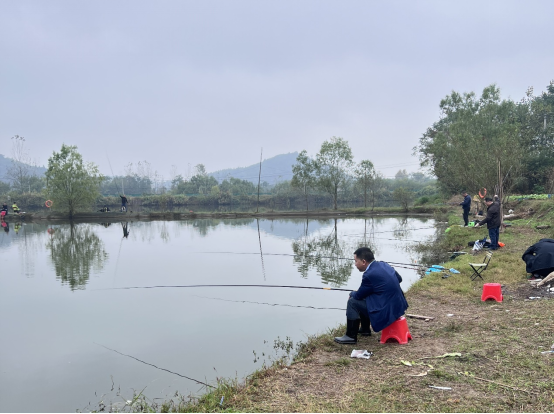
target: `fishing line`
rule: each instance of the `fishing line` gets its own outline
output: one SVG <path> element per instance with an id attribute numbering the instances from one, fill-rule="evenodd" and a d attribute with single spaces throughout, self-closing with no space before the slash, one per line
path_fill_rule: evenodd
<path id="1" fill-rule="evenodd" d="M 118 192 L 117 184 L 115 182 L 115 177 L 111 164 L 108 154 L 107 150 L 106 153 L 106 154 L 110 168 L 110 169 L 112 173 L 112 182 L 116 187 L 116 192 Z"/>
<path id="2" fill-rule="evenodd" d="M 93 343 L 123 356 L 125 356 L 136 360 L 142 363 L 156 368 L 160 370 L 165 371 L 183 378 L 188 379 L 197 383 L 200 384 L 204 385 L 208 387 L 215 388 L 217 387 L 215 387 L 203 382 L 175 372 L 169 370 L 164 368 L 159 367 L 153 364 L 146 362 L 135 357 L 130 355 L 125 354 L 98 343 L 94 342 Z"/>
<path id="3" fill-rule="evenodd" d="M 385 231 L 373 232 L 369 232 L 367 233 L 374 234 L 380 234 L 393 232 L 406 232 L 418 230 L 427 229 L 435 229 L 435 227 L 424 227 L 420 228 L 407 229 L 399 230 L 393 230 Z M 356 233 L 354 234 L 344 234 L 340 236 L 351 236 L 364 235 L 364 233 Z"/>
<path id="4" fill-rule="evenodd" d="M 304 308 L 320 310 L 343 310 L 341 311 L 347 310 L 344 308 L 319 307 L 307 306 L 298 305 L 280 304 L 250 301 L 230 300 L 228 299 L 208 297 L 196 295 L 191 295 L 200 298 L 230 302 L 241 303 L 247 303 L 264 305 L 275 306 L 289 307 Z"/>
<path id="5" fill-rule="evenodd" d="M 120 256 L 123 239 L 123 237 L 120 242 L 119 250 L 116 262 L 115 271 L 114 269 L 114 274 L 113 283 L 115 283 L 115 279 L 117 274 L 118 265 Z"/>
<path id="6" fill-rule="evenodd" d="M 384 240 L 402 242 L 421 242 L 421 240 L 402 239 L 394 238 L 396 239 L 389 238 L 375 237 L 371 237 L 370 235 L 370 239 L 377 240 Z M 347 235 L 343 235 L 340 237 L 360 237 L 360 235 L 355 235 L 351 236 Z"/>
<path id="7" fill-rule="evenodd" d="M 355 260 L 352 258 L 337 257 L 323 256 L 312 256 L 300 254 L 280 254 L 266 253 L 263 255 L 282 256 L 296 257 L 315 258 L 325 258 L 332 259 L 351 260 Z M 195 254 L 225 254 L 246 255 L 258 255 L 258 253 L 242 252 L 232 252 L 226 251 L 228 252 L 192 252 Z M 419 267 L 423 267 L 427 268 L 428 267 L 420 264 L 409 263 L 391 262 L 385 262 L 391 264 L 409 266 Z"/>

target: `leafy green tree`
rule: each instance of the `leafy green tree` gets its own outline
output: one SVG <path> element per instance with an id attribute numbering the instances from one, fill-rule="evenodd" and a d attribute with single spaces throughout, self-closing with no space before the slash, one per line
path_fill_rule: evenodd
<path id="1" fill-rule="evenodd" d="M 410 176 L 409 175 L 406 170 L 406 169 L 402 170 L 399 170 L 395 175 L 395 179 L 406 179 Z"/>
<path id="2" fill-rule="evenodd" d="M 482 187 L 491 189 L 499 188 L 499 182 L 508 189 L 515 183 L 511 178 L 517 176 L 521 167 L 525 151 L 519 138 L 520 124 L 517 119 L 516 104 L 509 100 L 500 100 L 500 90 L 494 85 L 490 85 L 483 90 L 481 97 L 477 98 L 473 92 L 461 94 L 453 92 L 441 101 L 440 106 L 442 113 L 441 119 L 433 124 L 421 137 L 418 145 L 414 150 L 419 153 L 421 166 L 430 168 L 443 191 L 453 193 L 464 189 L 475 192 Z M 509 171 L 508 179 L 504 179 Z"/>
<path id="3" fill-rule="evenodd" d="M 318 187 L 323 191 L 328 193 L 332 196 L 335 210 L 337 209 L 337 203 L 339 190 L 346 184 L 353 165 L 353 156 L 352 151 L 347 141 L 340 137 L 333 137 L 328 141 L 324 141 L 319 152 L 316 156 L 315 167 Z"/>
<path id="4" fill-rule="evenodd" d="M 522 143 L 525 149 L 523 164 L 523 173 L 518 188 L 523 192 L 529 192 L 540 193 L 545 191 L 548 184 L 549 173 L 554 166 L 554 81 L 551 82 L 546 91 L 537 96 L 533 96 L 533 87 L 528 89 L 526 95 L 518 105 L 518 119 L 522 126 L 519 131 Z"/>
<path id="5" fill-rule="evenodd" d="M 175 192 L 176 190 L 179 186 L 180 185 L 184 184 L 185 181 L 182 175 L 179 174 L 174 177 L 171 182 L 171 188 L 170 188 L 172 192 Z"/>
<path id="6" fill-rule="evenodd" d="M 373 179 L 370 183 L 369 189 L 369 193 L 372 209 L 373 212 L 377 200 L 382 193 L 383 193 L 385 184 L 383 175 L 379 172 L 375 172 Z"/>
<path id="7" fill-rule="evenodd" d="M 363 160 L 355 167 L 355 174 L 357 183 L 360 188 L 362 188 L 364 195 L 364 207 L 367 207 L 367 199 L 368 193 L 373 185 L 376 177 L 376 172 L 374 166 L 372 162 L 368 160 Z"/>
<path id="8" fill-rule="evenodd" d="M 99 195 L 99 189 L 104 177 L 100 174 L 97 166 L 92 163 L 84 163 L 81 154 L 77 152 L 77 147 L 63 144 L 59 153 L 54 152 L 48 161 L 48 168 L 45 175 L 47 180 L 46 195 L 53 202 L 56 209 L 68 211 L 71 218 L 79 208 L 88 207 L 96 200 Z"/>
<path id="9" fill-rule="evenodd" d="M 219 186 L 222 187 L 227 188 L 229 193 L 233 195 L 245 195 L 252 194 L 256 193 L 257 189 L 253 183 L 249 181 L 231 177 L 228 182 L 228 187 L 226 185 L 226 180 Z"/>
<path id="10" fill-rule="evenodd" d="M 404 210 L 404 211 L 408 211 L 409 204 L 412 200 L 414 196 L 414 193 L 408 190 L 407 190 L 403 187 L 399 187 L 394 190 L 393 195 L 393 199 L 401 204 L 401 205 Z"/>
<path id="11" fill-rule="evenodd" d="M 315 181 L 315 166 L 313 161 L 308 157 L 307 153 L 304 149 L 296 158 L 297 163 L 292 166 L 293 177 L 291 181 L 291 185 L 302 190 L 304 194 L 306 202 L 306 210 L 309 210 L 308 195 L 309 189 L 314 185 Z"/>
<path id="12" fill-rule="evenodd" d="M 191 177 L 189 181 L 178 180 L 174 188 L 173 192 L 176 194 L 210 194 L 212 187 L 218 185 L 217 180 L 213 177 L 208 175 L 205 168 L 204 164 L 199 164 L 195 166 L 196 171 L 195 175 Z"/>

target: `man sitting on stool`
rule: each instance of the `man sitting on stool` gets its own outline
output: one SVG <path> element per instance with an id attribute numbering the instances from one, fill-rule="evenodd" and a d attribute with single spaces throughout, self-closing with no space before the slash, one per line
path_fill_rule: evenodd
<path id="1" fill-rule="evenodd" d="M 335 337 L 334 341 L 341 344 L 356 344 L 358 333 L 366 336 L 371 335 L 370 324 L 377 333 L 388 326 L 405 313 L 408 305 L 400 285 L 402 278 L 390 265 L 384 262 L 375 261 L 373 252 L 368 247 L 361 247 L 354 252 L 355 267 L 363 273 L 361 285 L 357 291 L 351 292 L 348 300 L 346 313 L 347 321 L 347 327 L 346 334 L 341 337 Z"/>

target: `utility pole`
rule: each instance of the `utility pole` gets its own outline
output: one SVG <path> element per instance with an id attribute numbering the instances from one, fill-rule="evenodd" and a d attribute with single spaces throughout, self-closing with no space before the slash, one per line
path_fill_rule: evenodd
<path id="1" fill-rule="evenodd" d="M 262 158 L 263 148 L 262 146 L 261 151 L 260 159 L 259 174 L 258 191 L 257 202 L 257 206 L 256 213 L 258 213 L 259 203 L 260 190 L 261 172 L 261 168 Z"/>

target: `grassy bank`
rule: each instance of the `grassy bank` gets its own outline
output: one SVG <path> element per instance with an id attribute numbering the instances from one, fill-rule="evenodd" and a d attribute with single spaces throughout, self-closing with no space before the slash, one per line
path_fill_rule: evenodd
<path id="1" fill-rule="evenodd" d="M 469 263 L 483 261 L 484 251 L 475 256 L 466 254 L 444 264 L 462 272 L 444 279 L 437 272 L 427 276 L 414 285 L 406 295 L 410 305 L 409 312 L 435 318 L 428 321 L 413 319 L 408 321 L 413 340 L 407 345 L 379 344 L 379 334 L 360 338 L 356 346 L 342 346 L 333 342 L 333 337 L 344 334 L 344 327 L 339 327 L 321 335 L 308 338 L 299 351 L 291 365 L 277 363 L 250 376 L 243 382 L 228 380 L 219 381 L 216 388 L 200 397 L 154 406 L 141 397 L 126 409 L 141 411 L 152 410 L 190 412 L 343 412 L 554 412 L 554 354 L 540 354 L 554 344 L 554 295 L 530 287 L 521 255 L 527 247 L 542 238 L 554 238 L 554 229 L 536 230 L 536 225 L 554 223 L 554 202 L 546 201 L 520 203 L 517 208 L 522 211 L 533 209 L 533 215 L 514 221 L 499 237 L 507 246 L 494 253 L 490 266 L 484 273 L 484 281 L 471 281 Z M 448 233 L 443 233 L 432 249 L 444 251 L 462 250 L 469 252 L 467 241 L 485 237 L 486 229 L 453 227 Z M 485 282 L 497 282 L 503 285 L 504 302 L 483 302 L 479 299 Z M 350 359 L 350 354 L 353 348 L 373 351 L 374 355 L 368 360 Z M 461 219 L 459 210 L 448 214 L 449 224 L 459 224 Z M 450 391 L 434 389 L 428 386 L 450 387 Z M 458 353 L 462 356 L 440 357 L 446 353 Z M 542 298 L 530 301 L 530 296 Z"/>

